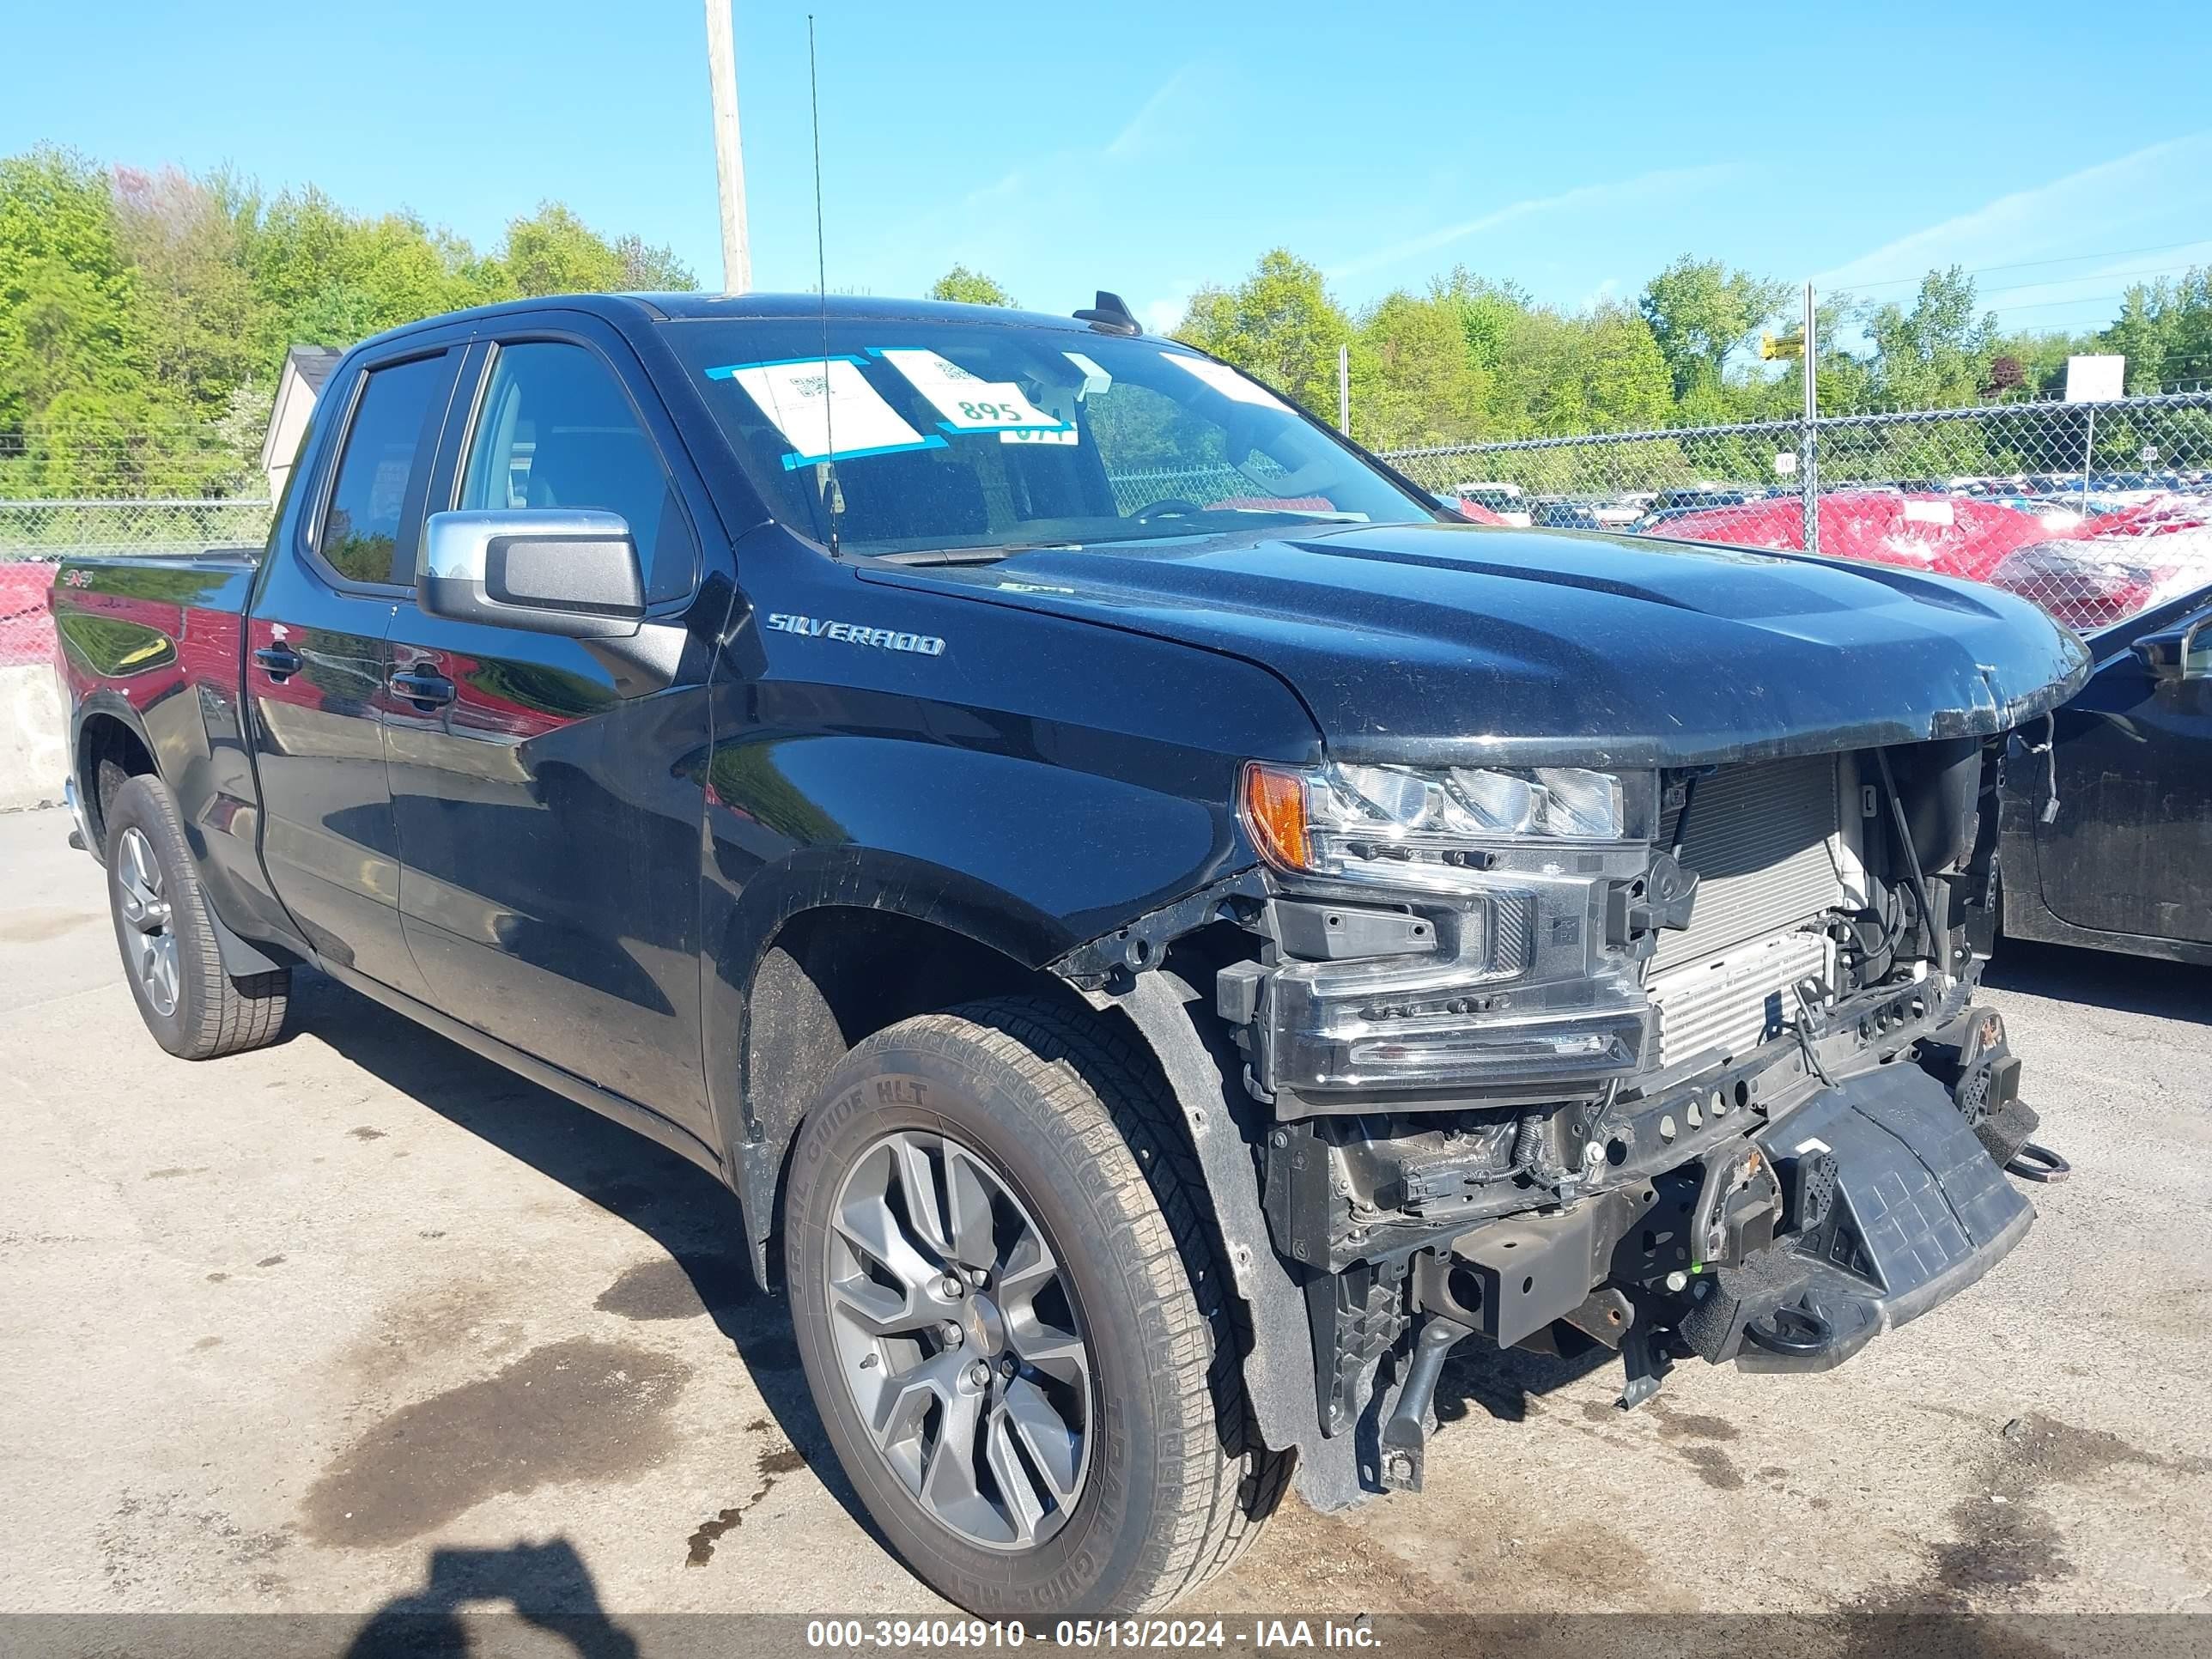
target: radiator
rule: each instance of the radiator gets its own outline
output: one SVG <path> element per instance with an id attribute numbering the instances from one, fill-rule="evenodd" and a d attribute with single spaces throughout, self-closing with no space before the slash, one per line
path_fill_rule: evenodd
<path id="1" fill-rule="evenodd" d="M 1792 985 L 1808 975 L 1832 979 L 1832 945 L 1823 935 L 1801 931 L 1802 925 L 1844 903 L 1836 760 L 1824 757 L 1728 768 L 1698 781 L 1692 794 L 1680 859 L 1701 877 L 1689 929 L 1662 933 L 1644 983 L 1658 1013 L 1660 1065 L 1671 1066 L 1714 1048 L 1737 1057 L 1780 1030 L 1796 1012 Z M 1670 810 L 1662 823 L 1661 844 L 1671 844 L 1679 815 Z"/>
<path id="2" fill-rule="evenodd" d="M 1844 889 L 1838 866 L 1838 803 L 1836 760 L 1827 757 L 1727 768 L 1695 782 L 1680 861 L 1701 878 L 1688 930 L 1663 933 L 1650 968 L 1652 976 L 1716 955 L 1740 945 L 1785 931 L 1843 902 Z M 1669 810 L 1662 821 L 1660 845 L 1671 844 L 1678 813 Z"/>

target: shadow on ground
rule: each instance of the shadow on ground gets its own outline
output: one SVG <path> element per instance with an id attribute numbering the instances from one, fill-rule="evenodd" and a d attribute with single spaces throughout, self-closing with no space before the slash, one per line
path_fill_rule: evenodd
<path id="1" fill-rule="evenodd" d="M 2202 1024 L 2212 1024 L 2212 969 L 2110 952 L 2006 939 L 2001 941 L 1984 973 L 1984 983 L 1991 988 L 2112 1010 Z"/>
<path id="2" fill-rule="evenodd" d="M 479 1608 L 504 1612 L 518 1621 L 556 1638 L 581 1659 L 633 1659 L 639 1650 L 637 1641 L 605 1613 L 592 1576 L 573 1544 L 564 1537 L 539 1544 L 521 1541 L 502 1549 L 439 1548 L 431 1553 L 423 1585 L 386 1602 L 364 1622 L 347 1649 L 348 1659 L 388 1659 L 403 1655 L 416 1659 L 459 1659 L 486 1650 L 475 1643 L 465 1613 Z"/>
<path id="3" fill-rule="evenodd" d="M 757 1289 L 745 1255 L 741 1216 L 734 1196 L 708 1173 L 627 1128 L 612 1122 L 313 972 L 300 974 L 290 1024 L 408 1097 L 630 1224 L 666 1251 L 666 1261 L 648 1262 L 605 1287 L 578 1285 L 575 1293 L 602 1310 L 634 1320 L 681 1319 L 705 1312 L 737 1351 L 782 1436 L 857 1523 L 881 1541 L 831 1450 L 806 1385 L 785 1305 Z"/>

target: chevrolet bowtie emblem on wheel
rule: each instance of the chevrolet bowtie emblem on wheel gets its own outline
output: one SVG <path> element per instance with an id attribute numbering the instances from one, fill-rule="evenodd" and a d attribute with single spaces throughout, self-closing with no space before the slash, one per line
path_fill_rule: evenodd
<path id="1" fill-rule="evenodd" d="M 945 649 L 945 641 L 940 637 L 784 613 L 769 613 L 765 626 L 770 630 L 931 656 L 941 655 Z"/>

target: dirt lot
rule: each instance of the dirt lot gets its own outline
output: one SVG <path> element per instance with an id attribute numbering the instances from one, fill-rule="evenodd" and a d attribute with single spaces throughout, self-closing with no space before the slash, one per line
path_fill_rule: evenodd
<path id="1" fill-rule="evenodd" d="M 390 1606 L 506 1599 L 619 1614 L 744 1610 L 918 1613 L 933 1604 L 857 1519 L 807 1400 L 781 1308 L 751 1290 L 733 1247 L 734 1206 L 705 1176 L 645 1143 L 318 978 L 305 982 L 292 1038 L 271 1050 L 198 1067 L 167 1059 L 143 1033 L 121 980 L 96 866 L 64 847 L 61 814 L 0 816 L 0 1054 L 9 1103 L 0 1276 L 0 1613 L 310 1612 L 362 1617 Z M 2023 948 L 1992 975 L 2051 1141 L 2075 1162 L 2075 1179 L 2033 1194 L 2041 1218 L 2025 1244 L 1984 1285 L 1826 1377 L 1782 1380 L 1686 1366 L 1644 1412 L 1614 1412 L 1615 1371 L 1462 1363 L 1453 1370 L 1426 1492 L 1324 1519 L 1292 1504 L 1205 1604 L 1228 1612 L 2212 1612 L 2212 973 Z"/>

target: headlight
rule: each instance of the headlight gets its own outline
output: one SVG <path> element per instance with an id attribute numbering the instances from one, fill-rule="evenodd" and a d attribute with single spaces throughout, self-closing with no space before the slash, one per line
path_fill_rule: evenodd
<path id="1" fill-rule="evenodd" d="M 1615 844 L 1649 838 L 1656 808 L 1656 777 L 1650 772 L 1620 774 L 1573 768 L 1420 769 L 1388 765 L 1331 765 L 1304 771 L 1255 763 L 1247 768 L 1243 806 L 1246 824 L 1261 852 L 1279 869 L 1299 873 L 1447 892 L 1468 892 L 1486 885 L 1472 878 L 1525 849 L 1565 850 L 1574 843 Z"/>
<path id="2" fill-rule="evenodd" d="M 1244 774 L 1242 817 L 1260 853 L 1279 872 L 1370 888 L 1377 898 L 1431 919 L 1437 949 L 1406 956 L 1342 959 L 1280 952 L 1265 976 L 1255 1073 L 1267 1088 L 1313 1101 L 1370 1101 L 1403 1091 L 1456 1092 L 1467 1099 L 1567 1097 L 1637 1070 L 1648 1047 L 1653 1016 L 1633 957 L 1609 937 L 1609 889 L 1644 873 L 1658 811 L 1658 775 L 1570 768 L 1449 768 L 1335 764 L 1304 770 L 1254 762 Z"/>

